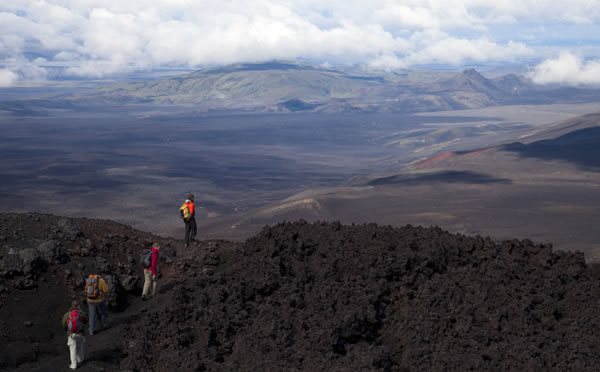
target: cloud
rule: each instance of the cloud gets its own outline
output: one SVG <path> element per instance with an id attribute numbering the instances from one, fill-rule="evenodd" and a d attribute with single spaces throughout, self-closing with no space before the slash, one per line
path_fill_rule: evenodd
<path id="1" fill-rule="evenodd" d="M 475 62 L 504 61 L 511 62 L 521 57 L 531 56 L 534 51 L 522 43 L 510 42 L 503 44 L 498 44 L 486 38 L 475 39 L 473 40 L 450 37 L 451 36 L 442 36 L 435 39 L 428 38 L 425 42 L 421 41 L 423 45 L 405 59 L 408 65 L 416 64 L 437 63 L 459 65 L 468 61 Z"/>
<path id="2" fill-rule="evenodd" d="M 571 25 L 578 32 L 594 35 L 600 20 L 600 9 L 594 1 L 580 0 L 561 2 L 546 0 L 454 0 L 451 6 L 440 0 L 333 0 L 325 2 L 316 0 L 229 0 L 225 2 L 210 0 L 156 0 L 151 2 L 139 0 L 50 0 L 38 1 L 4 0 L 0 5 L 0 24 L 4 25 L 0 38 L 0 65 L 8 66 L 12 60 L 30 67 L 10 66 L 24 80 L 34 75 L 20 72 L 42 64 L 32 62 L 41 56 L 51 63 L 64 63 L 64 73 L 81 77 L 100 77 L 141 68 L 168 66 L 197 66 L 282 59 L 293 60 L 298 59 L 324 63 L 362 64 L 385 69 L 403 68 L 412 64 L 439 63 L 461 64 L 470 62 L 509 61 L 532 56 L 537 50 L 532 45 L 540 41 L 522 38 L 526 27 L 534 26 Z M 512 25 L 503 33 L 495 33 L 495 25 Z M 506 35 L 509 28 L 514 35 Z"/>
<path id="3" fill-rule="evenodd" d="M 4 66 L 0 67 L 0 87 L 8 87 L 16 85 L 19 80 L 45 80 L 48 75 L 48 70 L 41 66 L 48 62 L 43 58 L 39 57 L 31 61 L 23 57 L 18 57 L 14 58 L 6 58 L 3 62 Z"/>
<path id="4" fill-rule="evenodd" d="M 374 17 L 387 25 L 394 25 L 406 29 L 425 29 L 438 28 L 441 26 L 440 21 L 432 11 L 433 10 L 423 7 L 411 7 L 400 4 L 389 4 L 388 6 L 375 10 Z"/>
<path id="5" fill-rule="evenodd" d="M 600 84 L 600 60 L 583 61 L 581 58 L 568 51 L 563 51 L 556 59 L 548 59 L 536 66 L 530 75 L 531 79 L 536 83 L 541 84 L 560 84 L 576 86 L 577 85 L 596 85 Z"/>
<path id="6" fill-rule="evenodd" d="M 0 88 L 13 86 L 12 85 L 18 80 L 18 75 L 15 73 L 7 69 L 0 69 Z"/>
<path id="7" fill-rule="evenodd" d="M 369 63 L 368 65 L 371 69 L 378 70 L 391 71 L 406 68 L 409 66 L 404 61 L 400 60 L 397 56 L 393 55 L 382 55 Z"/>

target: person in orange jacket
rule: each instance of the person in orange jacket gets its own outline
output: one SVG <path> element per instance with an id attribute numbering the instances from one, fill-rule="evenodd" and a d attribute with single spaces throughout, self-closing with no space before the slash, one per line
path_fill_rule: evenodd
<path id="1" fill-rule="evenodd" d="M 197 232 L 197 227 L 195 217 L 195 213 L 194 194 L 188 194 L 184 202 L 180 208 L 180 215 L 184 222 L 185 226 L 185 236 L 184 238 L 185 242 L 185 246 L 188 247 L 191 241 L 195 239 Z"/>

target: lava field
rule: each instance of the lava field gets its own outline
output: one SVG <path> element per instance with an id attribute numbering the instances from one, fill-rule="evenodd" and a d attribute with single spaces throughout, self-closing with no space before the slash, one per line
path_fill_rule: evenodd
<path id="1" fill-rule="evenodd" d="M 496 241 L 483 237 L 452 234 L 435 227 L 359 225 L 344 225 L 334 222 L 286 222 L 268 227 L 243 243 L 223 241 L 201 241 L 186 248 L 180 240 L 164 238 L 109 221 L 64 218 L 37 214 L 0 214 L 0 349 L 0 370 L 65 370 L 69 363 L 65 332 L 60 328 L 60 318 L 73 298 L 80 298 L 84 275 L 92 271 L 102 272 L 113 289 L 109 298 L 111 327 L 87 339 L 87 360 L 79 370 L 227 371 L 354 370 L 410 371 L 415 370 L 598 370 L 600 364 L 598 327 L 600 310 L 600 271 L 596 265 L 587 265 L 582 253 L 553 251 L 551 245 L 524 240 Z M 138 256 L 155 241 L 162 244 L 158 295 L 148 301 L 140 301 L 142 272 Z"/>

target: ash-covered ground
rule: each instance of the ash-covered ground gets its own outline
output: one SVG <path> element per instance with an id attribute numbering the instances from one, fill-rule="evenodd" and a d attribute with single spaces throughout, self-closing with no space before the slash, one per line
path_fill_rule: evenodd
<path id="1" fill-rule="evenodd" d="M 111 327 L 87 339 L 87 360 L 79 370 L 227 371 L 232 370 L 387 370 L 599 370 L 599 355 L 600 274 L 596 265 L 586 265 L 583 254 L 562 252 L 527 240 L 495 242 L 483 237 L 452 234 L 435 227 L 401 227 L 295 222 L 266 227 L 247 242 L 201 241 L 185 249 L 181 241 L 163 238 L 108 221 L 64 218 L 37 214 L 0 214 L 0 350 L 0 370 L 68 370 L 67 338 L 59 323 L 72 298 L 79 298 L 85 273 L 100 270 L 114 288 L 109 298 Z M 161 243 L 161 275 L 157 297 L 143 303 L 140 299 L 142 271 L 138 256 L 154 241 Z"/>

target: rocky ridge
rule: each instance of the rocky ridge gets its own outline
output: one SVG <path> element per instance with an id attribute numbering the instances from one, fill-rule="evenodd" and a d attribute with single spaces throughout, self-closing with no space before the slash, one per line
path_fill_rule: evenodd
<path id="1" fill-rule="evenodd" d="M 598 267 L 586 265 L 583 254 L 551 250 L 551 245 L 517 240 L 498 242 L 483 237 L 452 234 L 435 227 L 356 225 L 347 226 L 336 223 L 299 221 L 267 227 L 246 242 L 204 241 L 185 249 L 180 241 L 163 238 L 108 221 L 68 219 L 44 215 L 1 214 L 0 227 L 0 343 L 10 351 L 0 356 L 0 369 L 45 370 L 59 362 L 67 365 L 67 351 L 58 319 L 72 297 L 78 296 L 85 272 L 93 269 L 103 271 L 115 289 L 110 302 L 115 325 L 89 340 L 92 350 L 83 370 L 209 370 L 374 370 L 393 371 L 416 370 L 596 370 L 600 362 L 596 351 L 600 343 L 597 333 L 600 289 Z M 162 244 L 160 289 L 157 297 L 147 302 L 139 301 L 140 279 L 139 254 L 155 240 Z"/>

